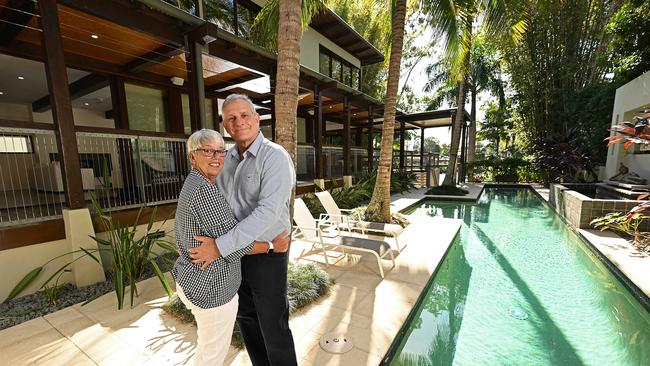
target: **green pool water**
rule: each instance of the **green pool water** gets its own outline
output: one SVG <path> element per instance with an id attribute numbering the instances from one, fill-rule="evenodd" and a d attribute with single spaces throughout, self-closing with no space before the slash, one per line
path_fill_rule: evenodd
<path id="1" fill-rule="evenodd" d="M 650 315 L 572 231 L 529 189 L 486 188 L 477 204 L 426 201 L 405 213 L 463 219 L 463 225 L 460 234 L 445 257 L 426 292 L 424 299 L 413 311 L 404 333 L 396 342 L 388 364 L 399 365 L 650 365 Z"/>

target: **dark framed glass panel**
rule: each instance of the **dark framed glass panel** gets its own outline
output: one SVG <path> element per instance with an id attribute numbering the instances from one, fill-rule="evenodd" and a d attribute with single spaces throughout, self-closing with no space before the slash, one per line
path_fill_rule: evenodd
<path id="1" fill-rule="evenodd" d="M 165 93 L 161 90 L 133 84 L 125 83 L 128 116 L 130 129 L 135 130 L 161 132 L 168 132 L 168 127 L 165 100 Z"/>
<path id="2" fill-rule="evenodd" d="M 198 16 L 198 10 L 197 1 L 203 1 L 201 0 L 162 0 L 165 2 L 175 6 L 193 15 Z"/>
<path id="3" fill-rule="evenodd" d="M 204 16 L 205 20 L 215 24 L 220 28 L 229 32 L 235 33 L 234 20 L 234 0 L 202 0 L 203 2 Z"/>
<path id="4" fill-rule="evenodd" d="M 351 87 L 355 89 L 360 90 L 359 84 L 360 80 L 360 70 L 355 68 L 352 69 L 351 78 L 352 78 L 351 83 Z"/>
<path id="5" fill-rule="evenodd" d="M 347 85 L 350 86 L 351 84 L 351 69 L 349 65 L 343 64 L 342 67 L 342 82 Z"/>
<path id="6" fill-rule="evenodd" d="M 250 40 L 250 29 L 253 23 L 256 16 L 256 12 L 250 9 L 239 3 L 237 5 L 237 14 L 238 18 L 237 27 L 238 27 L 237 31 L 237 35 Z"/>
<path id="7" fill-rule="evenodd" d="M 336 59 L 332 58 L 332 72 L 331 77 L 334 79 L 342 82 L 342 66 L 340 61 Z"/>
<path id="8" fill-rule="evenodd" d="M 319 72 L 324 75 L 329 76 L 331 76 L 330 71 L 331 73 L 330 65 L 330 61 L 331 57 L 327 54 L 321 52 L 319 55 Z"/>

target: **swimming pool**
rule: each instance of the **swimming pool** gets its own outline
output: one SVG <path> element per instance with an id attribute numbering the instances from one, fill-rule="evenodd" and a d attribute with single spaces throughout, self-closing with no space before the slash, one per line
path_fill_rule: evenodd
<path id="1" fill-rule="evenodd" d="M 477 203 L 425 201 L 405 213 L 463 219 L 461 233 L 449 250 L 417 307 L 412 312 L 402 334 L 394 343 L 385 364 L 394 365 L 650 365 L 650 314 L 609 271 L 581 241 L 529 188 L 486 188 Z"/>

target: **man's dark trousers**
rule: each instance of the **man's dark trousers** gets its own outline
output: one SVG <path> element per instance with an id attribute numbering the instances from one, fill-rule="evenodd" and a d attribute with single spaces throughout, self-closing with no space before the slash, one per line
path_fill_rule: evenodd
<path id="1" fill-rule="evenodd" d="M 239 306 L 237 318 L 249 356 L 254 366 L 292 366 L 297 364 L 293 338 L 288 323 L 289 310 L 287 296 L 287 274 L 288 256 L 286 252 L 243 256 L 242 261 L 242 283 L 239 290 Z"/>

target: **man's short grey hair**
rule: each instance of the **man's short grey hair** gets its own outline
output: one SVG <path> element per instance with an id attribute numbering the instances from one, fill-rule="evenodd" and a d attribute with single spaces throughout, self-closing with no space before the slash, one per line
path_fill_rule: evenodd
<path id="1" fill-rule="evenodd" d="M 236 94 L 231 94 L 227 96 L 223 103 L 221 108 L 223 120 L 225 121 L 225 117 L 223 115 L 223 110 L 225 110 L 226 106 L 231 103 L 240 100 L 246 102 L 249 106 L 253 116 L 257 113 L 254 105 L 250 98 L 247 95 L 243 94 L 238 94 L 234 93 Z"/>
<path id="2" fill-rule="evenodd" d="M 201 129 L 191 134 L 187 141 L 186 146 L 188 155 L 192 152 L 200 148 L 205 144 L 211 143 L 215 143 L 220 144 L 224 149 L 225 147 L 224 140 L 221 134 L 215 130 L 209 129 Z"/>

